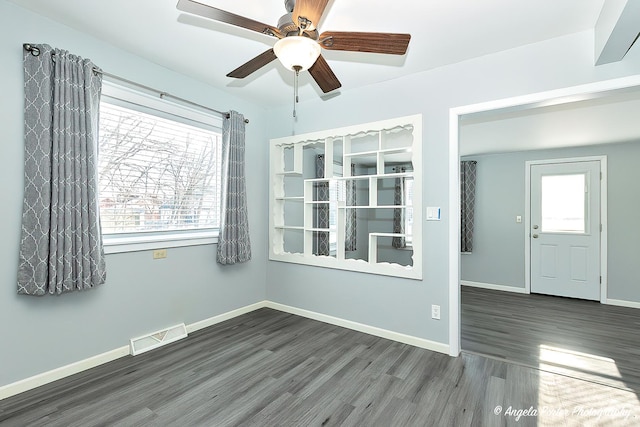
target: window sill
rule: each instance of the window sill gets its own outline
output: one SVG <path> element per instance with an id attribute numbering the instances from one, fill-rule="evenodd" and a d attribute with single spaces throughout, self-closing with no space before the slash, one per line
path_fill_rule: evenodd
<path id="1" fill-rule="evenodd" d="M 212 232 L 172 233 L 168 232 L 148 235 L 125 236 L 109 235 L 103 236 L 104 254 L 109 254 L 131 252 L 151 250 L 165 248 L 181 247 L 202 245 L 215 244 L 218 242 L 218 231 Z"/>

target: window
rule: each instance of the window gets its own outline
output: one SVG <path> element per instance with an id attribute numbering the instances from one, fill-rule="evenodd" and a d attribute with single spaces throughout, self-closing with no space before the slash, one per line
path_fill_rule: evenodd
<path id="1" fill-rule="evenodd" d="M 218 119 L 165 101 L 160 104 L 141 94 L 126 93 L 113 89 L 119 96 L 103 96 L 100 107 L 99 152 L 99 200 L 102 229 L 106 246 L 123 244 L 127 247 L 106 252 L 149 249 L 153 247 L 182 246 L 193 244 L 212 243 L 211 238 L 216 237 L 220 218 L 220 158 L 221 134 Z"/>
<path id="2" fill-rule="evenodd" d="M 541 179 L 541 231 L 556 233 L 585 233 L 586 229 L 587 183 L 585 174 L 571 174 L 569 175 L 543 175 Z"/>

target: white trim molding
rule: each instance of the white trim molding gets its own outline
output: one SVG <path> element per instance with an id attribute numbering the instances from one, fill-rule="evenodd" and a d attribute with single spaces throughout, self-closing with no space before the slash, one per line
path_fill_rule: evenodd
<path id="1" fill-rule="evenodd" d="M 461 201 L 459 139 L 459 118 L 464 112 L 458 109 L 451 109 L 449 120 L 449 206 L 448 236 L 449 240 L 448 249 L 449 266 L 448 270 L 449 282 L 449 341 L 450 355 L 456 357 L 460 354 L 461 348 L 460 337 L 461 333 L 460 284 L 459 280 L 461 275 L 460 259 L 461 221 L 460 205 Z"/>
<path id="2" fill-rule="evenodd" d="M 527 294 L 529 293 L 524 287 L 520 287 L 504 285 L 495 284 L 478 282 L 468 281 L 461 280 L 460 284 L 463 286 L 473 287 L 493 290 L 510 292 L 514 293 Z"/>
<path id="3" fill-rule="evenodd" d="M 278 303 L 267 301 L 266 307 L 326 323 L 357 331 L 406 344 L 425 349 L 442 353 L 449 354 L 449 345 L 388 330 L 356 322 L 324 314 L 294 307 Z"/>
<path id="4" fill-rule="evenodd" d="M 624 307 L 640 309 L 640 302 L 612 299 L 606 299 L 605 304 Z"/>
<path id="5" fill-rule="evenodd" d="M 187 332 L 190 333 L 194 332 L 198 330 L 203 329 L 250 312 L 263 308 L 267 306 L 267 301 L 264 300 L 259 302 L 233 310 L 224 313 L 204 320 L 192 323 L 187 326 Z"/>

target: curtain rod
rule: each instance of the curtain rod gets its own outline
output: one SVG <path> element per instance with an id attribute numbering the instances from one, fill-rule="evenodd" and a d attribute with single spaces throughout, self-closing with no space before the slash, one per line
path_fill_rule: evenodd
<path id="1" fill-rule="evenodd" d="M 161 99 L 170 98 L 186 104 L 210 111 L 220 115 L 228 119 L 231 115 L 227 112 L 224 112 L 202 105 L 157 89 L 138 83 L 116 75 L 103 71 L 96 67 L 93 67 L 93 72 L 97 74 L 102 74 L 102 75 L 146 90 L 152 92 L 156 92 Z M 34 56 L 39 56 L 40 52 L 40 49 L 30 44 L 26 43 L 22 47 Z M 243 121 L 248 124 L 250 120 L 246 119 Z"/>

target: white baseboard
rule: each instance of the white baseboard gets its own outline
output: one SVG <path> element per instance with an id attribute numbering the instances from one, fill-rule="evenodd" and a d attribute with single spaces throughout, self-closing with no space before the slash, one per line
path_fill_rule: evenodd
<path id="1" fill-rule="evenodd" d="M 7 385 L 0 387 L 0 400 L 7 398 L 32 389 L 49 383 L 95 367 L 112 361 L 130 354 L 130 349 L 128 345 L 95 356 L 48 371 Z"/>
<path id="2" fill-rule="evenodd" d="M 187 325 L 187 332 L 191 333 L 196 331 L 239 316 L 256 310 L 262 308 L 266 307 L 267 301 L 260 301 L 260 302 L 236 309 L 213 317 Z"/>
<path id="3" fill-rule="evenodd" d="M 214 325 L 258 309 L 266 307 L 335 325 L 396 341 L 422 348 L 443 353 L 449 354 L 449 345 L 391 331 L 327 315 L 268 301 L 261 301 L 256 303 L 243 307 L 187 325 L 186 328 L 189 333 Z M 126 356 L 130 355 L 130 347 L 127 345 L 101 354 L 12 383 L 0 387 L 0 400 L 10 397 L 35 388 Z"/>
<path id="4" fill-rule="evenodd" d="M 487 283 L 467 281 L 461 280 L 461 285 L 464 286 L 474 287 L 487 289 L 517 293 L 526 294 L 528 293 L 524 287 L 517 287 Z"/>
<path id="5" fill-rule="evenodd" d="M 629 301 L 623 300 L 611 299 L 607 299 L 605 303 L 605 304 L 619 306 L 633 308 L 640 308 L 640 302 Z"/>
<path id="6" fill-rule="evenodd" d="M 388 339 L 407 344 L 417 347 L 442 353 L 449 354 L 449 345 L 442 343 L 416 337 L 352 321 L 286 305 L 269 301 L 266 301 L 266 307 L 312 319 L 353 330 Z"/>

